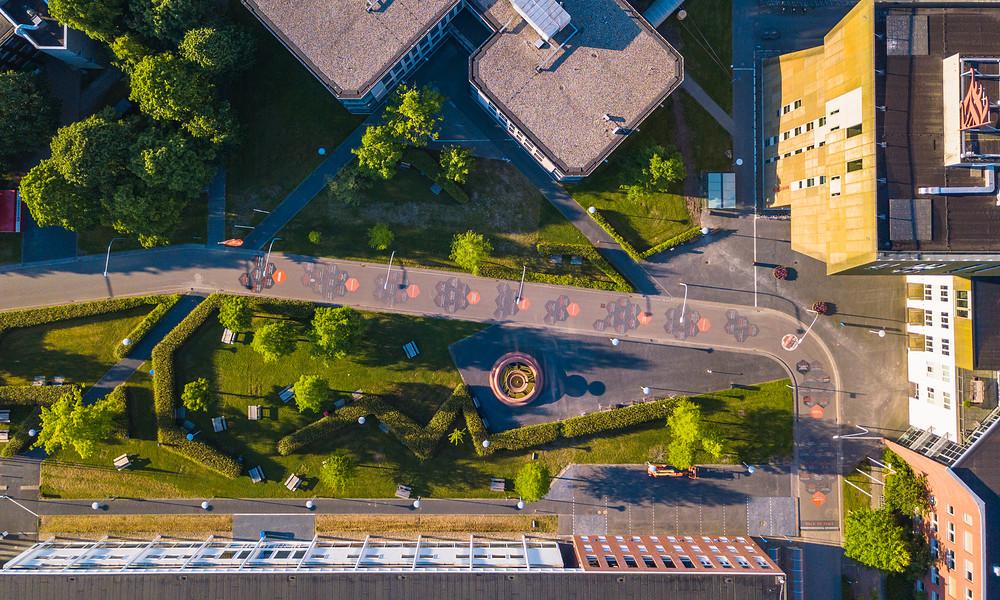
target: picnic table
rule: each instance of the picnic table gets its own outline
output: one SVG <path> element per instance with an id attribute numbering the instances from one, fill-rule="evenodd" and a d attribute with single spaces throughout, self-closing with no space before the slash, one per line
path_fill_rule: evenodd
<path id="1" fill-rule="evenodd" d="M 126 453 L 115 458 L 113 462 L 114 465 L 119 472 L 131 466 L 131 463 Z"/>
<path id="2" fill-rule="evenodd" d="M 186 420 L 181 424 L 181 428 L 187 433 L 193 433 L 196 427 L 194 423 Z"/>
<path id="3" fill-rule="evenodd" d="M 0 409 L 0 423 L 10 423 L 10 409 Z"/>
<path id="4" fill-rule="evenodd" d="M 3 430 L 0 430 L 0 442 L 5 443 L 9 441 L 9 430 L 5 429 L 1 429 Z"/>
<path id="5" fill-rule="evenodd" d="M 257 466 L 249 471 L 249 475 L 251 478 L 253 483 L 258 483 L 264 480 L 264 475 L 261 467 Z"/>
<path id="6" fill-rule="evenodd" d="M 505 492 L 505 479 L 491 478 L 490 487 L 491 492 Z"/>
<path id="7" fill-rule="evenodd" d="M 395 497 L 403 499 L 409 499 L 412 491 L 411 487 L 400 484 L 396 488 Z"/>
<path id="8" fill-rule="evenodd" d="M 252 405 L 248 407 L 248 420 L 260 420 L 262 413 L 262 405 Z"/>
<path id="9" fill-rule="evenodd" d="M 225 328 L 221 339 L 222 343 L 229 344 L 233 344 L 235 339 L 236 333 L 228 328 Z"/>
<path id="10" fill-rule="evenodd" d="M 293 386 L 289 385 L 281 390 L 279 393 L 279 398 L 282 402 L 287 404 L 295 395 L 293 388 Z"/>
<path id="11" fill-rule="evenodd" d="M 292 491 L 296 491 L 301 483 L 301 479 L 297 475 L 293 473 L 286 480 L 284 484 L 286 488 Z"/>
<path id="12" fill-rule="evenodd" d="M 46 377 L 44 376 L 35 376 L 33 382 L 32 381 L 32 386 L 44 386 L 46 383 Z"/>
<path id="13" fill-rule="evenodd" d="M 57 386 L 61 386 L 65 384 L 66 378 L 65 376 L 57 376 L 53 378 L 53 385 Z"/>
<path id="14" fill-rule="evenodd" d="M 227 425 L 226 420 L 224 416 L 220 416 L 212 419 L 213 432 L 219 432 L 227 429 Z"/>

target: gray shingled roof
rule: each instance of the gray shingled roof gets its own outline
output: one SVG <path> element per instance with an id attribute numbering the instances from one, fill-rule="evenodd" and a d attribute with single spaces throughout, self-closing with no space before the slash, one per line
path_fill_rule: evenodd
<path id="1" fill-rule="evenodd" d="M 579 31 L 538 73 L 535 68 L 552 52 L 552 46 L 538 50 L 533 43 L 540 37 L 513 9 L 506 0 L 497 0 L 489 10 L 494 22 L 507 23 L 513 17 L 508 29 L 494 37 L 473 56 L 473 81 L 511 118 L 518 123 L 565 173 L 587 175 L 626 137 L 614 132 L 615 128 L 633 129 L 681 82 L 683 70 L 681 56 L 640 16 L 620 0 L 564 0 L 563 4 Z M 568 32 L 565 28 L 555 39 L 564 40 Z M 604 120 L 604 114 L 609 114 L 614 120 Z"/>
<path id="2" fill-rule="evenodd" d="M 244 0 L 250 9 L 267 21 L 274 34 L 283 39 L 322 78 L 336 88 L 341 96 L 361 96 L 451 8 L 457 4 L 459 0 L 381 0 L 370 13 L 366 9 L 366 0 L 311 0 L 304 2 L 292 0 Z"/>

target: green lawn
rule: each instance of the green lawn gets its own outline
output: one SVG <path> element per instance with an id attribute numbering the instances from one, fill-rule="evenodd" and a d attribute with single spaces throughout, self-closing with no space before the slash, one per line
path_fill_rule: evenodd
<path id="1" fill-rule="evenodd" d="M 227 213 L 229 224 L 255 225 L 264 215 L 251 209 L 271 210 L 323 160 L 316 150 L 321 147 L 333 149 L 362 122 L 364 117 L 348 113 L 326 88 L 238 2 L 232 0 L 231 9 L 235 20 L 252 32 L 257 44 L 256 62 L 231 88 L 228 95 L 241 125 L 241 140 L 235 154 L 227 160 Z"/>
<path id="2" fill-rule="evenodd" d="M 843 515 L 844 517 L 851 512 L 863 508 L 871 508 L 871 497 L 859 491 L 847 483 L 848 481 L 866 492 L 871 493 L 872 482 L 869 478 L 856 471 L 851 471 L 853 472 L 844 478 L 843 491 Z M 856 467 L 869 474 L 871 469 L 870 463 L 867 460 L 863 460 Z"/>
<path id="3" fill-rule="evenodd" d="M 332 199 L 324 192 L 311 201 L 283 230 L 282 241 L 275 246 L 285 252 L 388 263 L 391 250 L 398 250 L 394 259 L 404 265 L 451 269 L 459 268 L 449 257 L 453 235 L 470 230 L 485 234 L 495 250 L 488 264 L 518 269 L 525 263 L 531 271 L 542 273 L 571 274 L 607 282 L 607 277 L 591 265 L 553 265 L 538 254 L 536 247 L 539 242 L 590 244 L 515 168 L 502 161 L 479 159 L 464 188 L 471 198 L 467 204 L 460 204 L 446 194 L 434 195 L 430 190 L 432 182 L 413 169 L 400 168 L 393 180 L 374 180 L 359 207 L 349 207 Z M 377 222 L 386 223 L 395 235 L 395 241 L 388 251 L 377 251 L 368 246 L 367 230 Z M 320 231 L 323 240 L 317 245 L 308 240 L 311 231 Z"/>
<path id="4" fill-rule="evenodd" d="M 11 233 L 0 233 L 0 264 L 20 263 L 21 259 L 21 234 Z"/>
<path id="5" fill-rule="evenodd" d="M 683 55 L 685 73 L 693 78 L 725 111 L 732 113 L 732 75 L 728 67 L 732 64 L 732 0 L 687 0 L 682 7 L 688 12 L 685 21 L 678 21 L 674 15 L 668 19 L 669 26 L 675 29 L 680 39 L 677 50 Z"/>
<path id="6" fill-rule="evenodd" d="M 191 243 L 204 244 L 207 236 L 207 198 L 203 195 L 189 202 L 181 212 L 181 217 L 174 231 L 169 238 L 170 244 L 175 245 Z M 112 239 L 124 236 L 109 226 L 99 226 L 92 229 L 78 232 L 78 249 L 80 254 L 105 254 Z M 114 242 L 112 249 L 114 252 L 141 249 L 141 245 L 137 239 L 125 238 Z"/>
<path id="7" fill-rule="evenodd" d="M 117 360 L 112 352 L 121 341 L 154 306 L 145 305 L 136 308 L 111 314 L 67 320 L 49 324 L 10 330 L 0 335 L 0 380 L 5 385 L 30 385 L 35 376 L 42 375 L 51 380 L 54 376 L 65 376 L 68 383 L 83 383 L 91 385 L 100 379 Z"/>

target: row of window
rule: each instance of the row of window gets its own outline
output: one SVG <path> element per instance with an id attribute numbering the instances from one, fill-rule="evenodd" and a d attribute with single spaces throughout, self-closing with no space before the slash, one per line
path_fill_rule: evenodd
<path id="1" fill-rule="evenodd" d="M 818 177 L 814 177 L 793 181 L 790 185 L 790 190 L 796 190 L 808 188 L 818 185 L 822 185 L 826 183 L 826 176 L 820 176 Z"/>
<path id="2" fill-rule="evenodd" d="M 944 364 L 940 366 L 940 380 L 944 383 L 950 383 L 951 377 L 950 365 Z M 928 377 L 933 378 L 935 372 L 934 365 L 930 363 L 926 363 L 926 370 Z"/>
<path id="3" fill-rule="evenodd" d="M 798 99 L 790 103 L 785 105 L 776 111 L 776 116 L 780 118 L 781 116 L 801 107 L 802 105 L 802 99 Z"/>
<path id="4" fill-rule="evenodd" d="M 704 555 L 697 555 L 696 557 L 703 568 L 718 568 L 713 562 L 713 558 L 723 569 L 733 569 L 735 565 L 725 556 L 717 556 L 711 557 Z M 638 568 L 639 564 L 634 555 L 622 555 L 623 559 L 627 568 Z M 641 559 L 646 567 L 652 569 L 659 568 L 652 555 L 641 555 Z M 685 569 L 695 569 L 695 564 L 688 555 L 677 555 Z M 659 556 L 664 568 L 673 569 L 677 567 L 670 556 L 664 554 Z M 609 568 L 619 568 L 618 558 L 611 554 L 607 554 L 603 556 Z M 736 555 L 733 559 L 744 569 L 749 569 L 753 566 L 744 556 Z M 601 568 L 597 555 L 587 554 L 588 566 L 595 568 Z M 755 555 L 754 560 L 762 569 L 770 569 L 771 567 L 764 558 Z"/>
<path id="5" fill-rule="evenodd" d="M 811 131 L 815 128 L 823 127 L 827 121 L 827 117 L 820 117 L 820 118 L 792 128 L 772 137 L 768 138 L 764 141 L 764 148 L 769 147 L 781 141 L 785 141 L 792 138 L 807 132 Z"/>

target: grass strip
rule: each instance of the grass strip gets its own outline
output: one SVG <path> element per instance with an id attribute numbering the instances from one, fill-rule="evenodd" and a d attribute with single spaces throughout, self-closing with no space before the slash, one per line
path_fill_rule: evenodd
<path id="1" fill-rule="evenodd" d="M 154 534 L 197 533 L 206 535 L 210 532 L 232 532 L 232 515 L 211 515 L 43 515 L 40 520 L 39 533 L 68 535 L 75 534 L 111 534 L 118 536 L 146 533 Z"/>
<path id="2" fill-rule="evenodd" d="M 554 515 L 380 515 L 356 514 L 323 514 L 316 516 L 316 529 L 317 533 L 334 532 L 359 532 L 430 533 L 439 532 L 460 533 L 537 532 L 552 533 L 556 532 L 558 518 Z M 536 523 L 537 527 L 532 527 L 532 522 Z"/>

